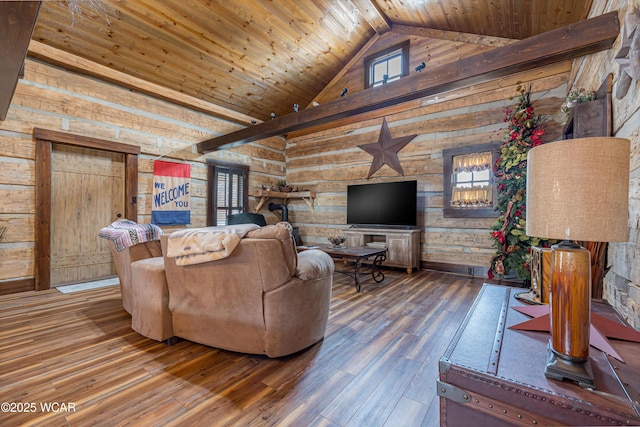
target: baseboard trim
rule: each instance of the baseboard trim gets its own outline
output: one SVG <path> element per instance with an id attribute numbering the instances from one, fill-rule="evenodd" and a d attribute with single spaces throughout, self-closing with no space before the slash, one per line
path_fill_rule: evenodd
<path id="1" fill-rule="evenodd" d="M 35 289 L 35 281 L 34 277 L 29 279 L 20 279 L 4 281 L 0 282 L 0 295 L 5 295 L 17 293 L 21 292 L 34 291 Z"/>
<path id="2" fill-rule="evenodd" d="M 487 276 L 487 267 L 481 266 L 474 266 L 457 264 L 443 263 L 437 262 L 421 261 L 421 269 L 433 270 L 457 274 L 469 276 L 473 277 L 486 278 Z"/>
<path id="3" fill-rule="evenodd" d="M 488 267 L 445 263 L 435 262 L 421 261 L 421 269 L 432 270 L 473 277 L 488 279 Z M 486 281 L 489 283 L 504 284 L 517 287 L 528 287 L 523 280 L 514 278 L 503 278 L 501 279 L 496 278 Z"/>

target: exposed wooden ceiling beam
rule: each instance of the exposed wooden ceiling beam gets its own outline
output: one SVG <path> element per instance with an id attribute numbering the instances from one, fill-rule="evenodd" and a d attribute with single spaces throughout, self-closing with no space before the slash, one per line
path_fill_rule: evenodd
<path id="1" fill-rule="evenodd" d="M 430 105 L 435 108 L 435 104 L 442 102 L 452 102 L 470 96 L 491 96 L 490 92 L 497 91 L 506 88 L 511 91 L 521 82 L 525 82 L 534 79 L 548 78 L 560 74 L 568 74 L 571 70 L 572 60 L 568 59 L 547 66 L 512 74 L 496 79 L 484 81 L 477 84 L 469 85 L 435 95 L 426 97 L 360 114 L 356 117 L 359 123 L 380 119 L 396 115 L 400 115 L 408 110 L 416 110 L 422 108 L 428 109 Z M 354 125 L 354 120 L 351 116 L 326 123 L 325 124 L 287 133 L 286 140 L 295 139 L 307 135 L 325 132 L 330 132 L 331 129 L 347 126 Z"/>
<path id="2" fill-rule="evenodd" d="M 607 14 L 573 24 L 462 59 L 456 62 L 431 68 L 428 73 L 417 73 L 388 84 L 368 89 L 296 113 L 292 113 L 263 123 L 198 143 L 197 148 L 201 154 L 303 129 L 431 95 L 483 81 L 542 66 L 611 48 L 619 33 L 618 13 L 614 11 Z"/>
<path id="3" fill-rule="evenodd" d="M 386 16 L 372 0 L 352 0 L 352 2 L 358 10 L 376 32 L 378 34 L 382 34 L 391 30 L 391 24 Z"/>
<path id="4" fill-rule="evenodd" d="M 0 103 L 0 121 L 5 120 L 22 69 L 41 3 L 34 1 L 0 1 L 0 57 Z"/>

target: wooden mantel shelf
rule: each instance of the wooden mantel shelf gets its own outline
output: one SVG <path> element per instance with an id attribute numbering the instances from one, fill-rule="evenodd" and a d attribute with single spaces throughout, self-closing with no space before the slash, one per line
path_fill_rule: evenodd
<path id="1" fill-rule="evenodd" d="M 269 190 L 260 190 L 252 194 L 251 196 L 261 198 L 256 208 L 256 212 L 259 212 L 262 207 L 266 201 L 272 198 L 284 199 L 285 203 L 290 199 L 303 199 L 310 208 L 313 213 L 314 209 L 313 205 L 316 193 L 312 191 L 304 191 L 282 192 L 275 191 Z"/>

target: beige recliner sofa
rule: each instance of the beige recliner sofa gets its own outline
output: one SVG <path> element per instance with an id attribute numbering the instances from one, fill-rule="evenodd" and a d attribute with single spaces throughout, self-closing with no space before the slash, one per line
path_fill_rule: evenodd
<path id="1" fill-rule="evenodd" d="M 167 340 L 173 336 L 171 321 L 168 309 L 168 296 L 161 247 L 160 238 L 162 231 L 158 226 L 151 224 L 139 224 L 129 219 L 119 219 L 99 231 L 99 236 L 108 240 L 113 257 L 115 270 L 119 278 L 123 307 L 132 317 L 132 329 L 148 337 L 162 341 Z M 147 276 L 153 276 L 155 280 L 151 281 L 142 280 L 135 276 L 143 273 Z M 148 286 L 136 286 L 135 283 L 144 283 Z M 133 265 L 145 266 L 137 269 Z"/>
<path id="2" fill-rule="evenodd" d="M 210 346 L 233 351 L 277 357 L 288 355 L 309 347 L 324 337 L 328 319 L 334 268 L 333 260 L 324 251 L 310 250 L 297 253 L 289 223 L 280 223 L 250 230 L 226 258 L 194 265 L 178 266 L 175 258 L 167 257 L 167 243 L 169 235 L 162 235 L 163 262 L 152 258 L 131 263 L 133 288 L 160 289 L 164 284 L 159 282 L 165 278 L 169 309 L 165 312 L 156 310 L 150 317 L 138 321 L 138 325 L 165 324 L 169 321 L 175 336 Z M 166 329 L 151 339 L 165 340 Z M 152 299 L 163 301 L 162 295 Z M 148 336 L 142 327 L 141 334 Z M 163 267 L 164 275 L 158 273 Z M 134 305 L 143 302 L 134 300 Z"/>
<path id="3" fill-rule="evenodd" d="M 109 241 L 109 247 L 113 256 L 114 266 L 119 279 L 123 306 L 126 311 L 131 314 L 133 309 L 133 289 L 131 268 L 131 264 L 139 260 L 162 256 L 160 240 L 155 241 L 143 242 L 118 251 L 113 241 Z"/>

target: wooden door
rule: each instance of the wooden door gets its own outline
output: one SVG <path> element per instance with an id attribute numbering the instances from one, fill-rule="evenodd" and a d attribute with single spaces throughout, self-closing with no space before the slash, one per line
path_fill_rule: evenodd
<path id="1" fill-rule="evenodd" d="M 115 275 L 112 257 L 106 240 L 97 236 L 101 228 L 124 216 L 125 202 L 125 161 L 124 154 L 68 145 L 54 144 L 52 149 L 51 190 L 51 243 L 50 282 L 52 286 L 97 279 Z"/>

